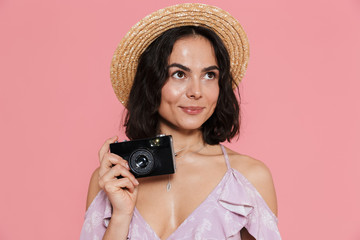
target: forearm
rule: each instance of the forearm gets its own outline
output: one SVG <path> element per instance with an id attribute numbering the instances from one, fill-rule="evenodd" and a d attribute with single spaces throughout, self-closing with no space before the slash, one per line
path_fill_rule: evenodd
<path id="1" fill-rule="evenodd" d="M 103 240 L 126 240 L 127 238 L 129 228 L 131 220 L 131 216 L 120 216 L 112 215 L 107 229 L 104 235 Z"/>

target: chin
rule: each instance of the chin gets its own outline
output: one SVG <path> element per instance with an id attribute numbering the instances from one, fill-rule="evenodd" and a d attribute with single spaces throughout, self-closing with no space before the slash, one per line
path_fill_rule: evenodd
<path id="1" fill-rule="evenodd" d="M 196 127 L 195 126 L 187 127 L 179 127 L 179 129 L 187 131 L 197 131 L 201 130 L 201 125 Z"/>
<path id="2" fill-rule="evenodd" d="M 199 123 L 199 122 L 194 123 L 190 123 L 182 122 L 182 123 L 178 125 L 179 130 L 180 129 L 192 131 L 190 130 L 200 130 L 204 122 Z"/>

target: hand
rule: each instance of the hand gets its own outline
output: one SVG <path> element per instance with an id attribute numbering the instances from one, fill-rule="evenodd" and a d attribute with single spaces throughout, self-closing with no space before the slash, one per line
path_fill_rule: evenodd
<path id="1" fill-rule="evenodd" d="M 132 216 L 136 201 L 137 197 L 137 187 L 139 184 L 138 182 L 130 171 L 127 161 L 123 159 L 119 156 L 115 154 L 109 152 L 109 147 L 110 143 L 114 143 L 118 139 L 116 135 L 115 137 L 108 139 L 103 145 L 99 151 L 99 159 L 100 163 L 99 176 L 99 185 L 106 193 L 112 205 L 113 209 L 113 215 L 123 215 Z M 117 176 L 122 176 L 122 178 L 118 179 Z"/>

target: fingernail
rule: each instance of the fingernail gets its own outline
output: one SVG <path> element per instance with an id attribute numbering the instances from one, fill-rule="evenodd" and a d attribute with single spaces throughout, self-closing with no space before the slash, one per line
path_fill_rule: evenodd
<path id="1" fill-rule="evenodd" d="M 129 170 L 130 169 L 129 166 L 128 162 L 127 164 L 126 162 L 126 166 Z"/>
<path id="2" fill-rule="evenodd" d="M 135 179 L 135 182 L 138 186 L 139 183 L 137 179 Z"/>

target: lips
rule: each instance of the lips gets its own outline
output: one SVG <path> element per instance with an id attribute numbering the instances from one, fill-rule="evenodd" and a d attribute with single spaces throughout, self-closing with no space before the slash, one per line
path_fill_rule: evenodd
<path id="1" fill-rule="evenodd" d="M 184 107 L 180 107 L 184 112 L 191 115 L 195 115 L 201 113 L 204 109 L 204 107 L 192 106 L 186 106 Z"/>

